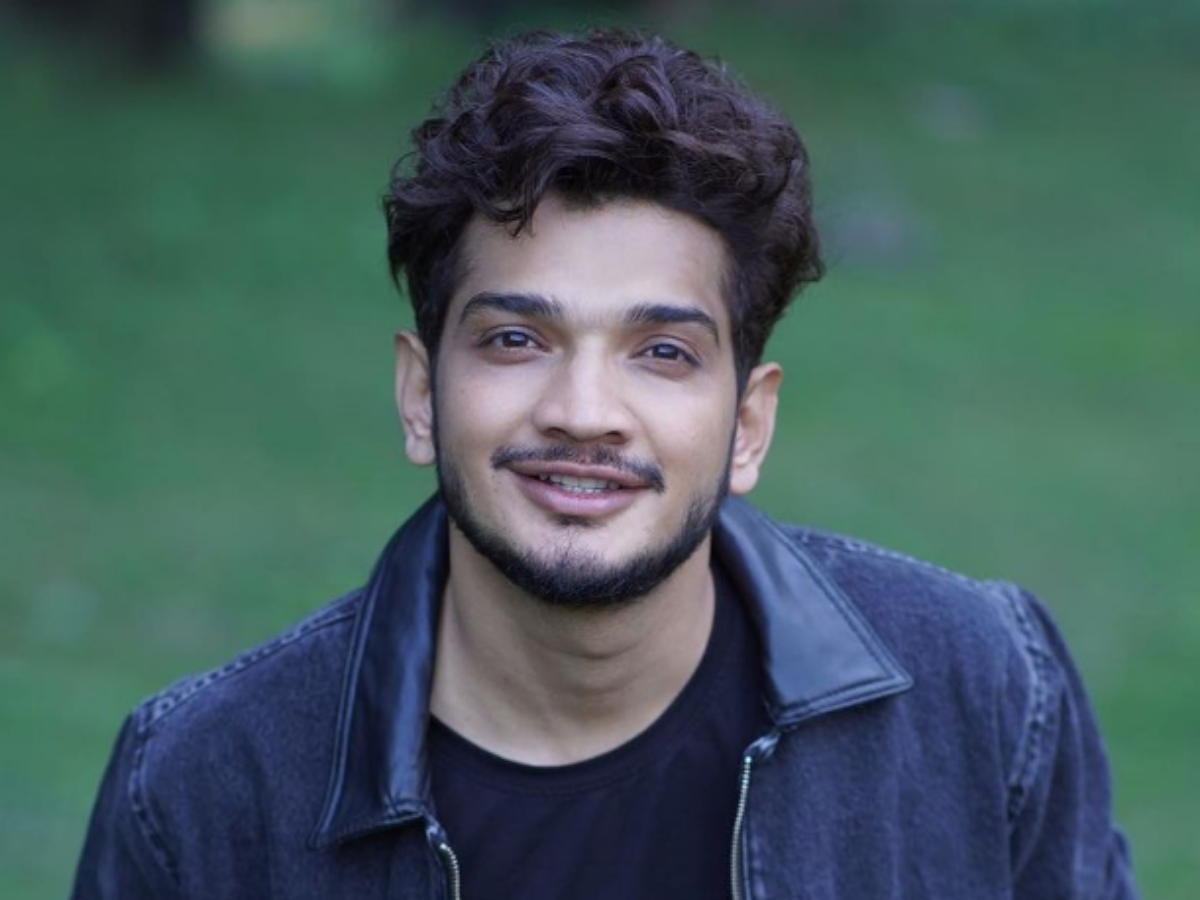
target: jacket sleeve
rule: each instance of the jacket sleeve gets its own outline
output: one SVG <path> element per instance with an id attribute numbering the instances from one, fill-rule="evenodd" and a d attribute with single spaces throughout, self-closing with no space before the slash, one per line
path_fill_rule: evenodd
<path id="1" fill-rule="evenodd" d="M 1009 782 L 1010 851 L 1013 869 L 1014 896 L 1023 900 L 1133 900 L 1136 896 L 1126 841 L 1111 819 L 1109 770 L 1099 731 L 1081 680 L 1061 636 L 1045 608 L 1032 596 L 1009 586 L 1030 675 L 1022 725 Z"/>
<path id="2" fill-rule="evenodd" d="M 159 833 L 153 828 L 143 789 L 141 766 L 144 748 L 135 717 L 131 716 L 123 726 L 99 790 L 76 874 L 72 900 L 173 900 L 182 896 L 170 871 L 170 860 Z"/>

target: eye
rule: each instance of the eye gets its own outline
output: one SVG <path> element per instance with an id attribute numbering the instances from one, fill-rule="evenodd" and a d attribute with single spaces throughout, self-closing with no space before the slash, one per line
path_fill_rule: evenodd
<path id="1" fill-rule="evenodd" d="M 480 342 L 481 347 L 505 350 L 523 350 L 536 348 L 538 345 L 534 337 L 526 332 L 515 329 L 501 329 L 487 334 Z"/>
<path id="2" fill-rule="evenodd" d="M 685 364 L 694 367 L 698 365 L 698 359 L 682 347 L 674 343 L 658 342 L 648 346 L 642 351 L 642 355 L 652 360 L 665 363 Z"/>

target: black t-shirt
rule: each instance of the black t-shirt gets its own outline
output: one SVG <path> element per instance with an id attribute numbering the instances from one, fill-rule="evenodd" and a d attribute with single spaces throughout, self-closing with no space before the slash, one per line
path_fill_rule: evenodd
<path id="1" fill-rule="evenodd" d="M 677 898 L 725 900 L 729 897 L 731 837 L 737 801 L 740 755 L 767 727 L 759 652 L 747 614 L 720 573 L 715 571 L 717 588 L 714 627 L 700 664 L 684 689 L 657 721 L 626 744 L 595 758 L 560 767 L 536 767 L 504 760 L 472 744 L 435 719 L 429 728 L 433 792 L 439 818 L 460 862 L 463 900 L 623 900 Z"/>

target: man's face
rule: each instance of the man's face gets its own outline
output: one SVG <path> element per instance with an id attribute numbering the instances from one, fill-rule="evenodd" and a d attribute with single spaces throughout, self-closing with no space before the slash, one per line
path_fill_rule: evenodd
<path id="1" fill-rule="evenodd" d="M 740 418 L 729 316 L 723 293 L 728 253 L 717 233 L 691 218 L 646 202 L 614 201 L 591 209 L 573 209 L 552 195 L 539 206 L 530 230 L 515 238 L 500 227 L 476 218 L 462 238 L 463 275 L 448 306 L 432 393 L 439 481 L 453 521 L 475 551 L 525 591 L 555 604 L 592 605 L 630 600 L 655 588 L 706 541 L 720 500 L 731 486 L 740 493 L 754 483 L 760 452 L 749 476 L 731 450 Z M 428 462 L 430 447 L 416 441 L 401 384 L 401 406 L 413 461 Z M 746 394 L 762 393 L 762 371 L 756 370 Z M 771 419 L 777 373 L 769 384 Z"/>

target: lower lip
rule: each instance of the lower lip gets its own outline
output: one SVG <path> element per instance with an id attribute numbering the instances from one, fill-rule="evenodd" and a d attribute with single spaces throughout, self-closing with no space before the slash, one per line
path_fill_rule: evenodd
<path id="1" fill-rule="evenodd" d="M 642 492 L 642 488 L 628 488 L 591 492 L 573 492 L 538 478 L 512 473 L 523 491 L 536 505 L 557 516 L 588 518 L 607 516 L 624 509 L 633 503 Z"/>

